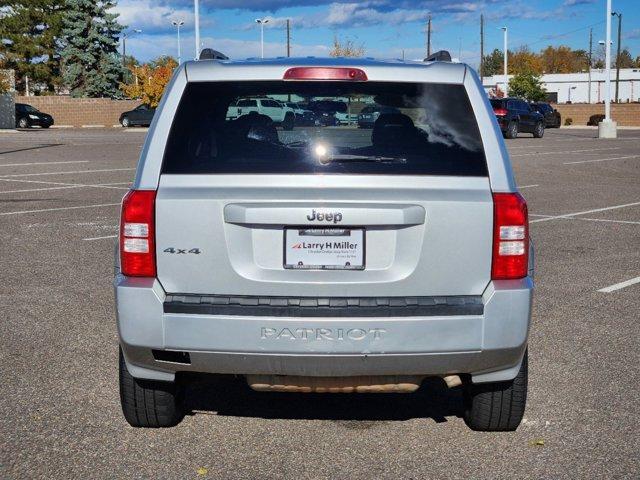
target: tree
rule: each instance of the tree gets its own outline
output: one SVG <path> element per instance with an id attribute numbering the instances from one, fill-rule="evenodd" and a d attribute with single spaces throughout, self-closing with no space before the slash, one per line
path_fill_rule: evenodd
<path id="1" fill-rule="evenodd" d="M 620 65 L 620 68 L 633 68 L 634 66 L 634 62 L 630 52 L 628 48 L 624 48 L 620 53 L 619 59 L 618 61 Z M 615 66 L 617 67 L 617 63 Z"/>
<path id="2" fill-rule="evenodd" d="M 59 0 L 14 0 L 1 2 L 2 8 L 0 12 L 0 42 L 3 46 L 1 53 L 3 58 L 4 68 L 13 69 L 16 73 L 16 88 L 22 92 L 25 87 L 25 77 L 29 77 L 32 84 L 43 84 L 45 89 L 50 92 L 54 91 L 61 85 L 60 66 L 60 57 L 58 51 L 58 39 L 61 31 L 62 15 L 64 8 L 64 3 Z"/>
<path id="3" fill-rule="evenodd" d="M 73 96 L 106 97 L 119 97 L 119 81 L 122 77 L 122 68 L 117 50 L 119 35 L 123 28 L 117 21 L 118 14 L 109 12 L 115 5 L 115 0 L 66 0 L 66 10 L 63 22 L 63 29 L 62 34 L 64 45 L 62 52 L 62 57 L 65 64 L 64 78 Z"/>
<path id="4" fill-rule="evenodd" d="M 158 59 L 140 66 L 132 65 L 130 70 L 134 79 L 132 83 L 120 85 L 127 98 L 139 99 L 145 104 L 154 108 L 158 106 L 166 87 L 170 80 L 174 70 L 178 65 L 175 59 L 171 57 L 159 57 Z"/>
<path id="5" fill-rule="evenodd" d="M 501 74 L 503 73 L 503 53 L 500 49 L 495 49 L 489 54 L 484 56 L 483 65 L 483 76 L 489 76 Z"/>
<path id="6" fill-rule="evenodd" d="M 334 35 L 333 47 L 329 54 L 330 56 L 335 57 L 361 57 L 365 54 L 365 49 L 363 43 L 357 46 L 352 40 L 348 39 L 342 42 L 337 35 Z"/>
<path id="7" fill-rule="evenodd" d="M 508 57 L 508 70 L 510 74 L 529 73 L 541 74 L 543 70 L 540 56 L 532 52 L 526 47 L 521 47 L 514 52 L 509 52 Z"/>
<path id="8" fill-rule="evenodd" d="M 509 93 L 511 96 L 520 97 L 530 101 L 540 101 L 545 99 L 547 95 L 546 91 L 542 86 L 539 76 L 529 72 L 530 73 L 520 73 L 511 78 L 509 82 Z"/>
<path id="9" fill-rule="evenodd" d="M 567 46 L 561 46 L 557 47 L 549 46 L 540 52 L 544 73 L 569 73 L 578 72 L 588 69 L 588 54 L 583 50 L 573 50 Z"/>

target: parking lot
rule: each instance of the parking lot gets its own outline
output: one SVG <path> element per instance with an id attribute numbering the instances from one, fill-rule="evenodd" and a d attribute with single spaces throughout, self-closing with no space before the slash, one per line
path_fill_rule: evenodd
<path id="1" fill-rule="evenodd" d="M 0 134 L 0 248 L 2 271 L 0 287 L 0 348 L 3 385 L 0 407 L 0 478 L 425 478 L 635 478 L 640 467 L 638 423 L 640 412 L 640 320 L 640 130 L 621 130 L 617 140 L 598 140 L 596 130 L 548 130 L 542 140 L 526 135 L 507 142 L 519 186 L 529 205 L 532 237 L 536 247 L 536 294 L 529 350 L 530 377 L 528 406 L 522 426 L 514 433 L 478 433 L 468 430 L 460 416 L 461 394 L 428 381 L 419 393 L 405 396 L 260 394 L 248 390 L 240 380 L 212 378 L 197 382 L 188 390 L 188 403 L 194 413 L 176 428 L 163 430 L 132 430 L 121 415 L 117 378 L 117 339 L 112 288 L 113 256 L 120 201 L 132 180 L 145 131 L 110 129 L 68 129 Z"/>

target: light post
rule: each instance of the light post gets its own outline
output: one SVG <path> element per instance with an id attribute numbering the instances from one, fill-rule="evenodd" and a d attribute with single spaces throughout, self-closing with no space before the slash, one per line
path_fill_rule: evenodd
<path id="1" fill-rule="evenodd" d="M 127 31 L 123 32 L 122 37 L 122 63 L 124 80 L 126 81 L 126 42 L 127 38 L 136 34 L 142 33 L 142 29 L 134 29 L 127 32 Z"/>
<path id="2" fill-rule="evenodd" d="M 256 19 L 255 22 L 260 25 L 261 35 L 261 58 L 264 58 L 264 25 L 269 22 L 269 21 L 270 20 L 262 18 L 264 19 Z"/>
<path id="3" fill-rule="evenodd" d="M 605 52 L 605 76 L 605 119 L 599 123 L 599 138 L 617 138 L 617 124 L 611 118 L 611 34 L 611 0 L 607 0 L 606 5 L 606 29 Z"/>
<path id="4" fill-rule="evenodd" d="M 200 40 L 199 17 L 199 0 L 194 0 L 194 12 L 195 34 L 195 60 L 199 60 L 200 48 Z"/>
<path id="5" fill-rule="evenodd" d="M 177 27 L 177 32 L 178 52 L 178 65 L 182 64 L 181 63 L 181 48 L 180 31 L 180 27 L 184 25 L 184 21 L 180 20 L 175 20 L 171 22 L 173 23 L 172 24 Z"/>
<path id="6" fill-rule="evenodd" d="M 616 75 L 615 98 L 615 102 L 618 103 L 619 101 L 619 85 L 620 63 L 621 36 L 621 28 L 622 14 L 618 12 L 612 12 L 611 16 L 617 16 L 618 18 L 617 46 L 616 63 Z"/>
<path id="7" fill-rule="evenodd" d="M 508 36 L 508 27 L 505 26 L 500 28 L 504 33 L 503 39 L 504 41 L 504 57 L 503 61 L 504 65 L 504 96 L 508 98 L 508 40 L 507 42 Z"/>
<path id="8" fill-rule="evenodd" d="M 576 89 L 578 87 L 574 86 L 570 86 L 568 90 L 568 99 L 567 103 L 571 104 L 572 103 L 571 98 L 571 91 Z"/>

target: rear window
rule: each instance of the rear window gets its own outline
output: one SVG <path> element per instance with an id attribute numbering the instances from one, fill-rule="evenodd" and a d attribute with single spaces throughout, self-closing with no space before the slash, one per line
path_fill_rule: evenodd
<path id="1" fill-rule="evenodd" d="M 463 85 L 375 82 L 312 82 L 258 81 L 254 82 L 205 82 L 187 84 L 171 128 L 164 155 L 162 173 L 167 174 L 359 174 L 487 176 L 487 167 L 479 128 Z M 381 113 L 370 128 L 359 128 L 354 118 L 346 125 L 337 126 L 337 122 L 318 121 L 296 126 L 293 112 L 258 107 L 244 113 L 238 107 L 249 98 L 262 98 L 261 105 L 274 104 L 279 106 L 288 101 L 323 107 L 323 111 L 337 111 L 336 106 L 353 115 L 366 111 L 377 111 Z"/>

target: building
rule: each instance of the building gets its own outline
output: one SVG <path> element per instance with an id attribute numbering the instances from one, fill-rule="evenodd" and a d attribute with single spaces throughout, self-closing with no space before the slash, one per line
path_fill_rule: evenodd
<path id="1" fill-rule="evenodd" d="M 591 69 L 591 94 L 589 98 L 589 72 L 562 74 L 543 74 L 540 79 L 548 93 L 548 100 L 555 103 L 600 103 L 605 101 L 605 69 Z M 619 92 L 619 102 L 623 103 L 634 102 L 640 102 L 640 68 L 620 69 Z M 483 86 L 488 93 L 497 88 L 504 90 L 504 75 L 495 75 L 483 78 Z M 612 68 L 611 77 L 612 101 L 615 101 L 615 83 L 616 71 Z"/>

